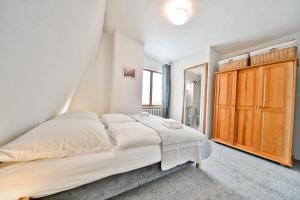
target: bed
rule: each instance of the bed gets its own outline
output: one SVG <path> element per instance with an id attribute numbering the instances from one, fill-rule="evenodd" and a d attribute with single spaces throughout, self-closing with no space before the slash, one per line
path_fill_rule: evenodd
<path id="1" fill-rule="evenodd" d="M 40 197 L 45 196 L 69 189 L 113 175 L 129 171 L 160 162 L 161 158 L 161 150 L 159 145 L 153 145 L 155 146 L 139 147 L 126 150 L 90 154 L 79 156 L 55 159 L 48 159 L 17 163 L 5 163 L 1 164 L 0 188 L 1 199 L 16 199 L 23 196 Z"/>
<path id="2" fill-rule="evenodd" d="M 162 141 L 153 137 L 149 144 L 151 145 L 134 146 L 123 148 L 114 148 L 110 150 L 102 152 L 96 152 L 75 156 L 56 158 L 39 159 L 25 162 L 5 162 L 0 165 L 0 189 L 1 199 L 8 200 L 18 199 L 21 197 L 29 197 L 38 198 L 58 193 L 64 191 L 69 191 L 74 188 L 106 178 L 115 175 L 112 181 L 116 181 L 121 176 L 129 176 L 131 171 L 136 177 L 137 173 L 142 177 L 150 170 L 156 169 L 155 174 L 150 175 L 154 177 L 159 177 L 186 164 L 190 160 L 181 159 L 179 164 L 166 168 L 164 173 L 161 173 L 162 170 L 157 171 L 157 166 L 161 166 L 162 158 L 164 154 L 162 148 Z M 126 116 L 124 120 L 118 121 L 115 117 L 112 121 L 108 120 L 105 124 L 109 127 L 117 127 L 123 127 L 122 123 L 134 123 L 137 119 L 132 116 Z M 105 194 L 105 198 L 113 194 L 118 194 L 124 191 L 124 188 L 118 188 L 118 191 L 114 191 L 109 194 Z M 149 173 L 146 180 L 139 180 L 139 184 L 149 181 Z M 115 144 L 117 140 L 111 142 Z M 128 189 L 133 188 L 128 185 Z M 60 198 L 51 198 L 55 200 Z M 46 197 L 42 199 L 48 199 Z"/>
<path id="3" fill-rule="evenodd" d="M 171 169 L 162 171 L 160 167 L 160 163 L 157 163 L 123 173 L 110 176 L 96 181 L 91 183 L 86 184 L 76 188 L 61 192 L 48 196 L 38 198 L 38 200 L 92 200 L 105 200 L 135 188 L 169 174 L 174 173 L 186 167 L 190 166 L 193 162 L 187 162 L 187 163 L 177 166 Z"/>

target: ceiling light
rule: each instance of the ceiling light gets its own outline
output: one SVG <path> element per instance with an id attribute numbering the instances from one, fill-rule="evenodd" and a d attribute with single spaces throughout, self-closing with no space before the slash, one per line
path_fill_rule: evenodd
<path id="1" fill-rule="evenodd" d="M 191 14 L 192 9 L 192 5 L 190 0 L 169 0 L 166 6 L 166 10 L 165 10 L 168 17 L 172 24 L 173 23 L 175 25 L 182 25 L 187 22 Z"/>
<path id="2" fill-rule="evenodd" d="M 188 11 L 186 9 L 182 8 L 178 8 L 169 13 L 170 20 L 173 24 L 178 25 L 182 25 L 187 22 L 187 21 L 189 17 Z"/>

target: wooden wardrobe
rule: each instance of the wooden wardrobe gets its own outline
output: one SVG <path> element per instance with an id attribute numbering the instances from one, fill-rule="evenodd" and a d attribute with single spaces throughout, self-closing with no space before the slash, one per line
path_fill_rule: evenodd
<path id="1" fill-rule="evenodd" d="M 292 166 L 292 151 L 293 137 L 294 115 L 296 83 L 296 69 L 297 63 L 295 59 L 289 61 L 259 66 L 252 66 L 242 69 L 216 73 L 215 92 L 214 127 L 213 140 L 248 152 L 277 162 L 283 165 Z"/>

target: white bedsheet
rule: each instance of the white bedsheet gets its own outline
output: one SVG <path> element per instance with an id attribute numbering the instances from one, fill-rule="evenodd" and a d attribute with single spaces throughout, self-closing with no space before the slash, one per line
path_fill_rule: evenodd
<path id="1" fill-rule="evenodd" d="M 161 149 L 160 145 L 151 145 L 153 146 L 139 147 L 123 150 L 117 150 L 109 152 L 103 152 L 73 157 L 54 159 L 48 159 L 17 163 L 6 163 L 0 164 L 0 190 L 1 200 L 16 200 L 20 197 L 24 196 L 39 197 L 45 196 L 69 189 L 107 177 L 112 175 L 129 171 L 153 164 L 161 161 Z"/>

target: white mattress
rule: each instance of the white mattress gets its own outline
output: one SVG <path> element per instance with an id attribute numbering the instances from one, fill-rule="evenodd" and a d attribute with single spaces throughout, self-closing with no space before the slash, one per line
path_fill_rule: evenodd
<path id="1" fill-rule="evenodd" d="M 28 162 L 8 164 L 4 163 L 0 165 L 0 188 L 1 200 L 15 200 L 23 196 L 40 197 L 45 196 L 69 189 L 107 177 L 112 175 L 129 171 L 153 164 L 161 161 L 161 145 L 151 145 L 153 146 L 140 147 L 123 150 L 108 152 L 97 153 L 80 156 L 56 159 L 47 159 Z"/>

